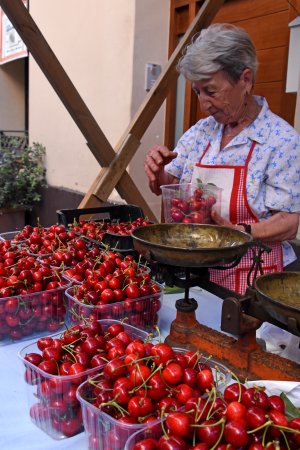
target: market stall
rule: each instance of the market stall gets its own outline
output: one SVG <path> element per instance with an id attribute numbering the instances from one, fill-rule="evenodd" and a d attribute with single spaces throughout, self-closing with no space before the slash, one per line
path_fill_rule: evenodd
<path id="1" fill-rule="evenodd" d="M 257 438 L 261 450 L 267 442 L 269 447 L 298 448 L 299 436 L 298 384 L 300 369 L 298 362 L 268 353 L 257 339 L 257 331 L 263 322 L 269 322 L 299 337 L 298 274 L 282 273 L 260 276 L 261 258 L 267 247 L 256 241 L 245 231 L 208 224 L 198 218 L 187 225 L 177 217 L 176 224 L 151 224 L 142 217 L 134 217 L 133 210 L 125 219 L 117 207 L 104 212 L 119 211 L 114 217 L 116 228 L 109 223 L 111 219 L 80 220 L 77 216 L 45 229 L 40 226 L 25 230 L 1 241 L 1 347 L 2 360 L 1 381 L 0 445 L 4 449 L 58 449 L 123 450 L 133 430 L 150 428 L 144 419 L 150 415 L 161 433 L 173 410 L 164 416 L 165 408 L 159 409 L 151 400 L 162 400 L 160 389 L 147 386 L 155 373 L 163 376 L 163 397 L 179 400 L 175 410 L 181 412 L 191 398 L 195 398 L 193 419 L 185 417 L 191 426 L 180 437 L 189 439 L 189 444 L 182 443 L 181 448 L 196 447 L 196 438 L 212 450 L 235 444 L 235 432 L 241 427 L 243 436 L 237 445 L 246 449 Z M 15 24 L 86 138 L 91 151 L 103 167 L 81 206 L 94 205 L 106 200 L 114 186 L 129 201 L 136 199 L 151 216 L 151 212 L 126 171 L 128 161 L 136 150 L 147 125 L 167 95 L 166 81 L 173 80 L 171 73 L 179 56 L 178 49 L 158 83 L 156 91 L 150 94 L 136 121 L 126 131 L 115 153 L 86 108 L 34 23 L 21 4 L 11 8 L 10 2 L 2 0 L 1 4 L 14 20 Z M 226 270 L 237 265 L 249 249 L 255 251 L 246 294 L 241 296 L 210 281 L 208 272 L 212 268 Z M 140 404 L 149 400 L 150 409 L 124 413 L 126 400 L 116 406 L 119 395 L 112 394 L 121 378 L 130 384 L 129 398 L 135 392 Z M 243 401 L 242 394 L 248 390 L 241 382 L 254 382 L 264 388 L 253 387 L 253 397 L 265 400 L 259 422 L 244 420 L 256 400 Z M 182 44 L 200 27 L 210 21 L 221 2 L 208 2 L 191 25 Z M 116 320 L 128 340 L 124 348 L 113 347 L 112 341 L 120 335 L 111 335 L 110 325 L 101 321 Z M 227 409 L 234 402 L 242 409 L 240 426 L 228 432 L 237 416 Z M 126 353 L 130 344 L 137 339 L 145 352 L 142 356 L 137 352 Z M 221 397 L 230 383 L 237 385 L 235 396 L 231 400 Z M 215 428 L 219 434 L 206 440 L 200 432 L 196 433 L 193 427 L 204 428 L 208 434 Z M 294 416 L 280 395 L 281 391 L 290 395 Z M 156 345 L 164 345 L 167 352 L 164 362 L 160 357 Z M 177 393 L 184 384 L 190 396 L 177 398 Z M 197 408 L 201 403 L 205 405 L 205 425 Z M 181 288 L 179 293 L 168 293 L 165 288 Z M 271 399 L 275 382 L 277 407 Z M 90 348 L 89 337 L 94 343 L 93 354 Z M 94 357 L 99 358 L 94 365 L 89 365 Z M 150 341 L 157 330 L 160 334 Z M 125 359 L 129 354 L 131 359 L 129 364 Z M 119 427 L 112 423 L 119 420 Z M 194 379 L 184 383 L 192 375 Z M 112 370 L 112 361 L 117 369 Z"/>
<path id="2" fill-rule="evenodd" d="M 97 219 L 92 219 L 87 211 L 81 210 L 89 217 L 68 217 L 65 223 L 45 229 L 41 227 L 29 227 L 2 237 L 1 246 L 2 272 L 9 271 L 9 277 L 2 277 L 2 285 L 1 314 L 2 323 L 0 352 L 3 361 L 1 398 L 1 448 L 20 449 L 83 448 L 113 450 L 124 448 L 127 439 L 141 428 L 145 431 L 147 424 L 126 425 L 122 431 L 101 412 L 104 400 L 93 411 L 93 397 L 79 398 L 84 385 L 93 386 L 112 361 L 118 360 L 123 368 L 122 351 L 101 357 L 102 347 L 97 347 L 94 353 L 101 361 L 91 366 L 81 362 L 84 342 L 97 336 L 103 346 L 111 321 L 126 327 L 132 334 L 129 341 L 137 339 L 146 344 L 150 336 L 150 347 L 162 343 L 177 354 L 196 355 L 200 372 L 208 367 L 219 397 L 225 388 L 236 381 L 263 385 L 269 396 L 286 392 L 293 405 L 298 405 L 299 391 L 299 363 L 265 351 L 266 342 L 257 340 L 256 332 L 264 321 L 271 322 L 298 336 L 298 309 L 286 300 L 297 299 L 298 274 L 289 272 L 258 276 L 250 286 L 246 296 L 240 296 L 209 281 L 208 272 L 209 267 L 223 266 L 224 270 L 237 262 L 253 244 L 251 236 L 244 232 L 208 224 L 151 224 L 143 217 L 140 209 L 131 205 L 114 205 L 97 209 Z M 32 292 L 30 282 L 36 272 L 46 274 L 40 292 Z M 103 333 L 83 331 L 96 321 L 100 321 Z M 60 342 L 59 357 L 54 352 L 53 341 Z M 284 418 L 286 433 L 292 433 L 288 420 Z M 155 358 L 147 369 L 150 375 L 155 365 Z M 65 374 L 61 374 L 63 363 L 69 364 Z M 165 362 L 166 367 L 174 361 L 172 356 Z M 115 283 L 118 276 L 122 287 L 120 290 Z M 110 218 L 101 219 L 101 213 L 108 213 Z M 124 298 L 109 297 L 119 292 Z M 206 387 L 201 394 L 205 399 L 208 391 Z M 60 211 L 58 217 L 65 217 L 68 213 Z M 142 296 L 144 287 L 149 294 Z M 24 270 L 24 264 L 32 266 Z M 117 210 L 119 218 L 113 217 Z M 148 380 L 146 375 L 142 385 Z M 113 277 L 114 283 L 108 284 Z"/>

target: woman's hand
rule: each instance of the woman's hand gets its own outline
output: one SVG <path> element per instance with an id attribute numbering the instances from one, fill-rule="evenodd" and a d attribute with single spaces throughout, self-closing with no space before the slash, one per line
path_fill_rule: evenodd
<path id="1" fill-rule="evenodd" d="M 240 225 L 235 225 L 233 224 L 228 220 L 223 217 L 213 208 L 212 207 L 211 213 L 211 217 L 215 224 L 220 225 L 218 226 L 223 226 L 231 228 L 238 229 L 241 231 L 244 231 L 244 227 Z"/>
<path id="2" fill-rule="evenodd" d="M 251 233 L 254 239 L 265 241 L 279 241 L 296 239 L 299 223 L 299 213 L 294 213 L 282 212 L 278 212 L 274 212 L 273 215 L 264 221 L 251 224 Z M 237 229 L 244 231 L 243 225 L 235 225 L 218 214 L 216 210 L 213 209 L 211 215 L 214 222 L 218 225 Z"/>
<path id="3" fill-rule="evenodd" d="M 163 184 L 170 184 L 174 182 L 175 178 L 169 174 L 164 171 L 164 166 L 173 160 L 177 155 L 177 153 L 169 150 L 167 147 L 163 146 L 156 145 L 149 150 L 145 159 L 144 166 L 146 174 L 149 180 L 149 184 L 151 191 L 157 195 L 161 194 L 160 186 Z"/>

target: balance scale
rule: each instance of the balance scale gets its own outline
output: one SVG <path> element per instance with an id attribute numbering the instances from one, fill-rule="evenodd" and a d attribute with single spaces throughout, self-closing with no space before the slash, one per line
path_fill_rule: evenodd
<path id="1" fill-rule="evenodd" d="M 181 224 L 159 224 L 140 227 L 132 232 L 134 247 L 150 264 L 153 269 L 168 286 L 176 286 L 184 288 L 184 297 L 176 301 L 175 306 L 177 311 L 175 319 L 172 323 L 166 341 L 171 346 L 185 348 L 209 355 L 225 364 L 242 380 L 250 380 L 261 379 L 294 381 L 300 379 L 300 364 L 280 356 L 265 351 L 257 341 L 256 332 L 263 322 L 269 322 L 300 337 L 300 272 L 281 272 L 262 275 L 260 265 L 265 251 L 270 250 L 262 244 L 254 241 L 250 235 L 242 231 L 215 225 Z M 249 287 L 244 297 L 209 280 L 209 268 L 227 269 L 236 266 L 250 247 L 253 251 L 253 265 L 248 274 Z M 221 329 L 224 333 L 212 329 L 200 323 L 196 318 L 197 301 L 188 294 L 192 286 L 198 286 L 222 299 Z"/>

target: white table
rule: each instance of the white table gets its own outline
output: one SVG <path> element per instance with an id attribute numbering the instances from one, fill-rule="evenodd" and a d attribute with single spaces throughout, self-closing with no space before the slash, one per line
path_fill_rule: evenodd
<path id="1" fill-rule="evenodd" d="M 28 411 L 26 384 L 23 378 L 24 369 L 22 364 L 17 355 L 20 349 L 33 341 L 24 341 L 4 346 L 0 346 L 0 361 L 1 366 L 0 371 L 0 450 L 83 450 L 87 448 L 84 432 L 71 438 L 65 439 L 58 441 L 52 439 L 33 424 L 30 419 Z M 194 288 L 190 290 L 193 297 L 198 300 L 197 316 L 201 323 L 220 331 L 221 310 L 222 300 L 212 294 L 198 288 Z M 169 331 L 171 321 L 175 319 L 176 314 L 175 303 L 176 300 L 183 297 L 183 294 L 171 294 L 164 295 L 162 308 L 160 312 L 161 321 L 160 326 L 162 336 L 166 337 Z"/>

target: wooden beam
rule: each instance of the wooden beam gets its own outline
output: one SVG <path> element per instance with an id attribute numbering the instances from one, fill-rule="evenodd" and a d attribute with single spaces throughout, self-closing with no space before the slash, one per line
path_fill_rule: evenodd
<path id="1" fill-rule="evenodd" d="M 139 146 L 139 141 L 147 129 L 166 97 L 172 84 L 178 78 L 178 73 L 176 70 L 176 65 L 185 47 L 190 41 L 193 35 L 205 27 L 209 25 L 225 0 L 206 0 L 191 23 L 183 37 L 173 53 L 165 68 L 144 100 L 116 147 L 116 157 L 110 164 L 109 168 L 105 167 L 99 173 L 81 204 L 83 208 L 90 205 L 89 201 L 91 194 L 97 195 L 105 200 L 119 180 Z"/>
<path id="2" fill-rule="evenodd" d="M 49 45 L 21 0 L 0 0 L 0 5 L 17 31 L 46 77 L 75 122 L 87 141 L 87 145 L 100 165 L 107 166 L 113 161 L 116 155 L 114 150 L 68 76 Z M 155 217 L 152 211 L 127 172 L 125 167 L 118 178 L 117 186 L 115 186 L 121 197 L 129 203 L 138 203 L 148 217 L 153 220 Z M 97 196 L 89 199 L 94 206 L 99 206 L 100 202 Z"/>

